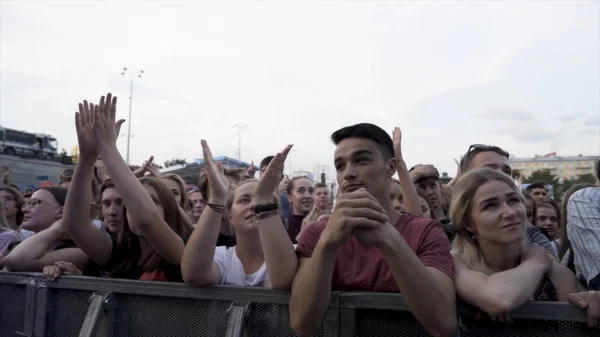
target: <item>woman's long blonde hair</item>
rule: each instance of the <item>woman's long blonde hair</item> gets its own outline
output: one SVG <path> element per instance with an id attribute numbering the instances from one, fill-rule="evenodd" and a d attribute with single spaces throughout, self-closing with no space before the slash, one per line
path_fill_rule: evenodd
<path id="1" fill-rule="evenodd" d="M 455 238 L 452 244 L 452 253 L 462 257 L 471 269 L 490 275 L 496 272 L 487 262 L 483 256 L 479 246 L 472 232 L 467 229 L 467 223 L 470 222 L 470 217 L 474 197 L 478 189 L 484 184 L 490 181 L 497 181 L 506 183 L 512 189 L 519 194 L 522 202 L 523 197 L 521 192 L 511 177 L 499 171 L 487 168 L 469 171 L 459 179 L 454 187 L 453 196 L 450 208 L 450 218 L 453 224 L 455 233 Z"/>

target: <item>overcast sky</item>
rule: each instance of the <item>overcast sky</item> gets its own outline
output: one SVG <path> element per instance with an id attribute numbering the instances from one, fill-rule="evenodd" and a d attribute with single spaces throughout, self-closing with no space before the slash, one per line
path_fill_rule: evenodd
<path id="1" fill-rule="evenodd" d="M 118 117 L 127 118 L 129 79 L 119 73 L 124 66 L 145 70 L 144 77 L 134 84 L 131 153 L 132 163 L 139 163 L 154 154 L 160 164 L 176 156 L 190 160 L 201 157 L 200 138 L 206 138 L 216 155 L 237 156 L 238 135 L 234 123 L 248 124 L 242 135 L 242 160 L 257 162 L 292 142 L 295 146 L 291 155 L 293 170 L 312 169 L 314 164 L 332 165 L 334 147 L 328 138 L 335 129 L 359 122 L 372 122 L 391 132 L 395 125 L 403 128 L 403 147 L 407 164 L 431 163 L 453 176 L 456 166 L 453 161 L 473 143 L 497 144 L 521 158 L 556 151 L 561 155 L 600 155 L 600 7 L 598 1 L 460 2 L 438 1 L 416 2 L 226 2 L 118 2 L 0 1 L 0 123 L 6 127 L 53 134 L 59 141 L 59 147 L 70 151 L 76 143 L 73 115 L 81 99 L 96 100 L 108 91 L 119 96 Z M 126 135 L 118 141 L 124 155 Z"/>

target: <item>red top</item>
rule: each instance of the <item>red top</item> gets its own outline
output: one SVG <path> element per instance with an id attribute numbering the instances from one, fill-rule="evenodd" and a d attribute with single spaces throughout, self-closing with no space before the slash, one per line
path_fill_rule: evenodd
<path id="1" fill-rule="evenodd" d="M 338 248 L 332 282 L 332 291 L 361 291 L 400 292 L 388 264 L 380 250 L 374 247 L 368 248 L 360 244 L 354 236 L 348 242 Z M 453 262 L 450 252 L 450 243 L 438 220 L 420 218 L 405 212 L 396 225 L 394 226 L 424 265 L 438 269 L 452 278 L 453 274 Z M 309 225 L 300 237 L 296 250 L 299 257 L 310 258 L 323 230 L 324 230 L 328 220 L 323 220 Z"/>

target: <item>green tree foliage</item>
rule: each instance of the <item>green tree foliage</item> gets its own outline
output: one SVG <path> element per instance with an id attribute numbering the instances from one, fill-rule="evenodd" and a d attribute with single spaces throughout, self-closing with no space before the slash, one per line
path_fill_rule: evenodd
<path id="1" fill-rule="evenodd" d="M 175 158 L 170 160 L 165 161 L 164 166 L 166 168 L 178 165 L 186 165 L 187 163 L 185 159 L 184 159 Z"/>

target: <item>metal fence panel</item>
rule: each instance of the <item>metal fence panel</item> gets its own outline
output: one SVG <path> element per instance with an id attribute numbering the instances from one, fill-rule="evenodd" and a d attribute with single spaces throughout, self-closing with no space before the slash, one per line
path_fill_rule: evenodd
<path id="1" fill-rule="evenodd" d="M 46 332 L 48 337 L 78 337 L 86 315 L 89 305 L 89 299 L 93 292 L 87 291 L 64 289 L 49 289 L 49 297 L 47 307 L 47 319 Z"/>
<path id="2" fill-rule="evenodd" d="M 430 335 L 409 311 L 394 311 L 367 309 L 356 309 L 356 318 L 355 336 L 360 337 L 390 337 L 395 336 L 418 337 L 430 337 Z"/>
<path id="3" fill-rule="evenodd" d="M 23 332 L 26 307 L 26 285 L 19 285 L 7 283 L 0 283 L 0 336 L 15 337 L 20 335 L 16 332 Z"/>
<path id="4" fill-rule="evenodd" d="M 226 312 L 230 305 L 230 301 L 206 300 L 167 297 L 122 294 L 115 294 L 115 306 L 113 332 L 115 337 L 156 337 L 179 336 L 225 336 L 228 320 Z"/>
<path id="5" fill-rule="evenodd" d="M 250 320 L 251 318 L 250 326 L 253 337 L 293 337 L 297 336 L 290 327 L 289 309 L 287 305 L 263 303 L 254 303 L 251 310 Z M 324 337 L 323 323 L 321 326 L 317 332 L 312 336 L 316 337 Z"/>
<path id="6" fill-rule="evenodd" d="M 588 328 L 586 323 L 559 321 L 531 320 L 515 320 L 509 323 L 500 323 L 494 322 L 487 318 L 477 319 L 472 317 L 466 318 L 462 317 L 462 322 L 461 337 L 478 337 L 482 336 L 491 337 L 589 337 L 598 337 L 600 334 L 597 329 L 593 330 Z"/>

